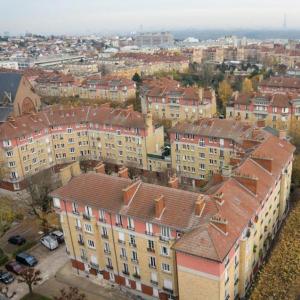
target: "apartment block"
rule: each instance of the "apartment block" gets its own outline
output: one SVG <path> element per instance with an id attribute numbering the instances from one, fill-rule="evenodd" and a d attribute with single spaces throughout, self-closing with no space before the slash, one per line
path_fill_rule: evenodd
<path id="1" fill-rule="evenodd" d="M 266 135 L 262 130 L 256 129 L 247 124 L 233 120 L 211 118 L 213 119 L 202 119 L 194 123 L 182 122 L 170 129 L 171 157 L 172 163 L 172 167 L 176 173 L 180 176 L 182 182 L 196 186 L 200 186 L 211 178 L 213 174 L 219 173 L 224 169 L 229 168 L 231 160 L 235 157 L 240 157 L 244 154 L 243 143 L 248 139 L 257 139 L 262 138 Z"/>
<path id="2" fill-rule="evenodd" d="M 146 80 L 144 81 L 140 93 L 142 109 L 142 113 L 151 113 L 154 117 L 162 120 L 165 119 L 170 120 L 174 123 L 185 120 L 194 121 L 204 117 L 212 117 L 216 112 L 216 101 L 215 92 L 212 90 L 207 90 L 196 87 L 183 87 L 177 81 L 167 78 L 160 78 L 162 79 Z"/>
<path id="3" fill-rule="evenodd" d="M 296 77 L 271 77 L 271 78 L 261 81 L 258 86 L 258 91 L 262 92 L 263 93 L 300 93 L 300 79 Z"/>
<path id="4" fill-rule="evenodd" d="M 98 99 L 114 101 L 123 102 L 131 98 L 136 97 L 136 88 L 135 83 L 131 80 L 125 78 L 119 77 L 115 77 L 110 76 L 102 77 L 98 75 L 94 75 L 89 77 L 82 82 L 79 89 L 79 97 L 81 98 L 94 99 Z"/>
<path id="5" fill-rule="evenodd" d="M 133 181 L 120 174 L 119 177 L 96 173 L 83 174 L 70 180 L 66 185 L 52 192 L 53 204 L 60 218 L 66 241 L 67 252 L 75 269 L 95 279 L 103 279 L 160 299 L 217 300 L 237 299 L 244 296 L 264 260 L 272 240 L 286 214 L 290 187 L 294 147 L 286 141 L 269 134 L 264 139 L 254 145 L 250 155 L 235 165 L 231 174 L 220 176 L 217 183 L 201 194 L 177 189 L 175 183 L 172 188 L 148 184 L 139 180 Z"/>
<path id="6" fill-rule="evenodd" d="M 270 92 L 266 93 L 252 93 L 250 94 L 236 93 L 233 98 L 231 103 L 226 108 L 226 118 L 244 121 L 254 124 L 259 121 L 263 121 L 265 125 L 278 129 L 289 130 L 295 126 L 298 128 L 300 112 L 300 94 L 285 92 Z"/>
<path id="7" fill-rule="evenodd" d="M 125 165 L 143 170 L 147 170 L 148 161 L 147 152 L 152 153 L 164 146 L 163 128 L 154 125 L 150 114 L 146 115 L 136 112 L 131 109 L 113 109 L 106 105 L 98 107 L 78 107 L 74 108 L 66 107 L 52 107 L 38 113 L 12 118 L 0 125 L 0 145 L 3 164 L 7 170 L 7 175 L 2 182 L 2 186 L 12 190 L 16 190 L 24 188 L 26 178 L 58 164 L 62 164 L 82 159 L 103 160 L 116 165 Z"/>

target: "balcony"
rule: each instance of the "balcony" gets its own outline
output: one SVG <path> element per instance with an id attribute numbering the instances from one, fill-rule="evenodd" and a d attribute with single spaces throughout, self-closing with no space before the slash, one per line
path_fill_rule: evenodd
<path id="1" fill-rule="evenodd" d="M 131 262 L 137 264 L 139 263 L 138 259 L 131 258 Z"/>
<path id="2" fill-rule="evenodd" d="M 80 215 L 79 211 L 75 210 L 74 210 L 71 212 L 75 215 L 79 216 Z"/>
<path id="3" fill-rule="evenodd" d="M 141 277 L 139 274 L 135 273 L 133 275 L 134 278 L 138 279 L 142 278 Z"/>
<path id="4" fill-rule="evenodd" d="M 145 231 L 145 234 L 151 236 L 155 235 L 154 234 L 153 232 Z"/>
<path id="5" fill-rule="evenodd" d="M 135 231 L 135 228 L 133 227 L 127 226 L 127 229 L 133 231 Z"/>
<path id="6" fill-rule="evenodd" d="M 173 294 L 173 290 L 166 287 L 163 287 L 163 290 L 170 294 Z"/>
<path id="7" fill-rule="evenodd" d="M 108 235 L 104 234 L 103 234 L 100 236 L 104 239 L 109 239 Z"/>
<path id="8" fill-rule="evenodd" d="M 127 276 L 131 275 L 130 274 L 128 271 L 124 270 L 123 269 L 122 273 Z"/>
<path id="9" fill-rule="evenodd" d="M 83 218 L 86 220 L 90 221 L 91 220 L 91 216 L 85 213 L 83 213 Z"/>
<path id="10" fill-rule="evenodd" d="M 81 259 L 82 261 L 86 261 L 87 263 L 88 259 L 86 256 L 82 255 L 81 254 Z"/>
<path id="11" fill-rule="evenodd" d="M 133 248 L 136 248 L 137 247 L 136 243 L 129 243 L 129 246 Z"/>
<path id="12" fill-rule="evenodd" d="M 153 253 L 155 253 L 155 249 L 153 248 L 147 248 L 147 251 Z"/>
<path id="13" fill-rule="evenodd" d="M 159 236 L 159 240 L 164 243 L 167 243 L 168 244 L 170 240 L 170 238 L 162 236 Z"/>
<path id="14" fill-rule="evenodd" d="M 82 227 L 80 226 L 75 226 L 76 231 L 82 231 Z"/>
<path id="15" fill-rule="evenodd" d="M 78 244 L 83 246 L 84 245 L 84 241 L 82 240 L 78 240 Z"/>
<path id="16" fill-rule="evenodd" d="M 125 256 L 121 254 L 120 257 L 122 259 L 126 261 L 128 260 L 127 256 Z"/>
<path id="17" fill-rule="evenodd" d="M 106 268 L 113 270 L 113 266 L 111 265 L 106 265 Z"/>
<path id="18" fill-rule="evenodd" d="M 106 220 L 103 218 L 99 218 L 99 220 L 98 218 L 99 222 L 106 223 Z"/>
<path id="19" fill-rule="evenodd" d="M 94 263 L 90 262 L 91 269 L 92 268 L 98 270 L 99 268 L 99 264 Z"/>
<path id="20" fill-rule="evenodd" d="M 115 225 L 118 227 L 123 227 L 123 224 L 121 223 L 117 223 L 116 221 Z"/>
<path id="21" fill-rule="evenodd" d="M 152 285 L 153 285 L 157 286 L 158 284 L 158 282 L 151 279 L 150 281 Z"/>
<path id="22" fill-rule="evenodd" d="M 110 255 L 111 253 L 111 251 L 107 249 L 104 249 L 104 253 Z"/>
<path id="23" fill-rule="evenodd" d="M 127 243 L 123 240 L 118 239 L 118 243 L 120 244 L 124 244 Z"/>
<path id="24" fill-rule="evenodd" d="M 149 264 L 149 268 L 154 269 L 156 269 L 156 265 Z"/>

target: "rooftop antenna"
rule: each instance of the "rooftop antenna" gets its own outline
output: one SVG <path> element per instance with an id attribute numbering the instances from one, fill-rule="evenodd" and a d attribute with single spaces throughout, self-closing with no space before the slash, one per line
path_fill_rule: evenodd
<path id="1" fill-rule="evenodd" d="M 287 27 L 287 16 L 285 12 L 284 17 L 283 24 L 283 28 L 286 29 Z"/>

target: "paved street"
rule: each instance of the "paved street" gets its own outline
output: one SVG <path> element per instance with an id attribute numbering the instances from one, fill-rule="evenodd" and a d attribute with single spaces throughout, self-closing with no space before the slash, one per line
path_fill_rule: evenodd
<path id="1" fill-rule="evenodd" d="M 50 278 L 54 276 L 58 269 L 65 265 L 68 260 L 68 258 L 66 254 L 64 245 L 62 245 L 57 249 L 53 251 L 50 251 L 40 244 L 38 244 L 32 249 L 28 252 L 36 257 L 40 261 L 36 267 L 36 268 L 40 270 L 43 281 L 39 284 L 41 284 Z M 26 285 L 18 283 L 16 279 L 9 287 L 10 291 L 15 291 L 17 293 L 13 300 L 17 300 L 24 296 L 24 295 L 28 293 L 28 289 Z"/>

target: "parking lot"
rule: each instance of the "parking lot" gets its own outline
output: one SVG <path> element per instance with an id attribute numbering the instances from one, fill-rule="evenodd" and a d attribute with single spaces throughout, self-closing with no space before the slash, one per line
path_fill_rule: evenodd
<path id="1" fill-rule="evenodd" d="M 39 243 L 27 252 L 37 258 L 39 262 L 35 268 L 41 271 L 41 277 L 44 279 L 38 284 L 42 284 L 47 280 L 55 275 L 59 268 L 65 265 L 68 260 L 65 250 L 64 244 L 54 251 L 50 251 Z M 9 290 L 17 293 L 13 298 L 14 300 L 18 300 L 28 293 L 28 289 L 25 284 L 21 284 L 16 280 L 11 284 L 9 286 Z"/>

